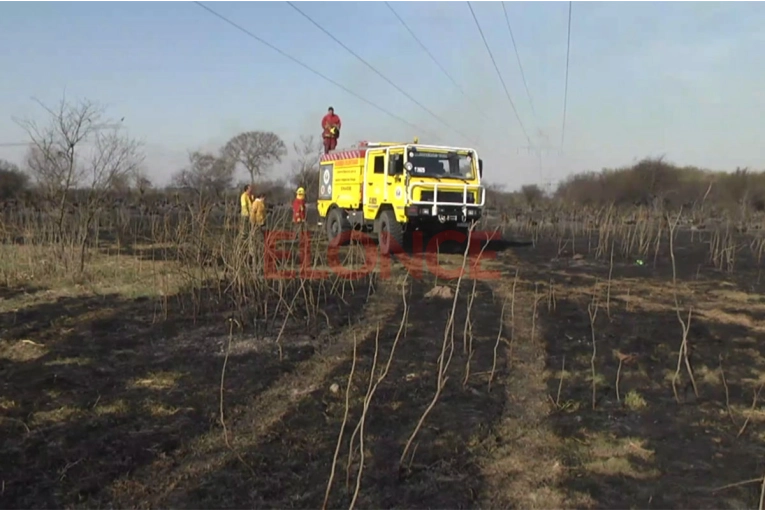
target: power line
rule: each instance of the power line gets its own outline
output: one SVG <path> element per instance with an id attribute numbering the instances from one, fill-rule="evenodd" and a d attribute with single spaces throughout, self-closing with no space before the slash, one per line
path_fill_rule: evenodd
<path id="1" fill-rule="evenodd" d="M 430 110 L 406 92 L 383 74 L 368 62 L 343 43 L 327 30 L 312 18 L 300 9 L 291 1 L 286 1 L 290 6 L 315 26 L 347 51 L 401 93 L 429 114 L 434 118 L 453 131 L 472 143 L 476 143 L 472 139 L 452 126 L 439 116 Z"/>
<path id="2" fill-rule="evenodd" d="M 265 40 L 238 24 L 222 15 L 198 1 L 194 1 L 195 5 L 196 4 L 218 18 L 232 26 L 255 40 L 266 46 L 305 69 L 341 89 L 350 95 L 371 106 L 377 110 L 423 133 L 432 135 L 434 134 L 414 124 L 367 99 L 338 82 L 313 68 Z"/>
<path id="3" fill-rule="evenodd" d="M 564 98 L 563 109 L 563 115 L 561 133 L 561 147 L 562 149 L 565 137 L 565 129 L 567 105 L 567 96 L 568 86 L 569 68 L 570 46 L 571 25 L 572 11 L 572 1 L 570 0 L 568 13 L 567 46 L 566 64 L 565 73 Z"/>
<path id="4" fill-rule="evenodd" d="M 514 35 L 511 26 L 505 3 L 504 1 L 501 2 L 506 22 L 516 57 L 519 67 L 522 79 L 529 101 L 534 119 L 538 123 L 537 115 L 535 110 L 529 88 L 527 83 L 519 54 L 516 43 L 514 39 Z"/>
<path id="5" fill-rule="evenodd" d="M 408 25 L 402 17 L 395 11 L 390 2 L 386 1 L 385 4 L 391 11 L 398 20 L 413 38 L 442 72 L 461 93 L 464 97 L 470 101 L 476 108 L 487 120 L 489 119 L 488 114 L 484 111 L 468 96 L 464 90 L 448 72 L 439 62 L 436 58 Z"/>
<path id="6" fill-rule="evenodd" d="M 529 136 L 517 111 L 514 103 L 509 92 L 489 46 L 479 22 L 475 14 L 470 1 L 468 1 L 468 6 L 478 29 L 491 60 L 498 75 L 516 118 L 517 119 L 529 145 L 533 145 Z"/>
<path id="7" fill-rule="evenodd" d="M 559 149 L 549 147 L 537 146 L 524 146 L 516 149 L 517 154 L 524 153 L 528 155 L 533 155 L 538 157 L 543 156 L 562 156 L 563 152 Z"/>
<path id="8" fill-rule="evenodd" d="M 538 174 L 539 182 L 550 182 L 550 177 L 549 172 L 546 172 L 543 163 L 543 158 L 549 156 L 562 156 L 562 150 L 540 145 L 535 147 L 527 146 L 518 148 L 518 154 L 525 153 L 536 158 L 538 166 Z"/>

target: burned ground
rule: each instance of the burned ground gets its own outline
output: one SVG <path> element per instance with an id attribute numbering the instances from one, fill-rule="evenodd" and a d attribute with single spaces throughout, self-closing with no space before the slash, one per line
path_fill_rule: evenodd
<path id="1" fill-rule="evenodd" d="M 615 508 L 755 507 L 759 501 L 765 442 L 765 420 L 757 393 L 762 385 L 764 304 L 757 253 L 741 248 L 731 272 L 710 261 L 709 236 L 679 232 L 675 249 L 677 284 L 673 284 L 671 258 L 664 243 L 655 258 L 594 256 L 596 237 L 588 250 L 580 240 L 576 253 L 559 240 L 509 228 L 505 239 L 534 238 L 533 246 L 505 243 L 485 266 L 502 274 L 493 280 L 446 280 L 427 273 L 414 280 L 396 263 L 389 280 L 374 276 L 353 282 L 271 282 L 267 321 L 242 311 L 241 296 L 231 299 L 231 281 L 204 287 L 188 268 L 188 256 L 168 242 L 110 247 L 92 255 L 93 274 L 65 280 L 39 277 L 42 252 L 18 251 L 19 267 L 3 268 L 6 284 L 0 291 L 0 427 L 3 433 L 0 501 L 4 507 L 128 507 L 293 508 L 322 507 L 341 428 L 343 430 L 328 507 L 347 507 L 353 499 L 360 462 L 358 445 L 363 435 L 363 468 L 355 507 Z M 685 322 L 692 307 L 688 341 L 698 398 L 681 364 L 676 402 L 672 387 L 682 336 L 674 295 Z M 448 362 L 443 390 L 400 463 L 406 444 L 436 393 L 439 357 L 445 344 Z M 371 374 L 382 378 L 372 397 L 349 464 L 349 441 L 360 421 Z M 461 255 L 445 249 L 440 262 L 450 270 L 461 266 Z M 200 270 L 207 277 L 216 261 L 213 252 Z M 454 306 L 454 333 L 444 331 Z M 593 323 L 596 350 L 594 360 L 595 409 L 593 405 Z M 395 342 L 389 370 L 383 371 Z M 346 415 L 346 389 L 352 371 Z"/>
<path id="2" fill-rule="evenodd" d="M 559 452 L 566 469 L 560 486 L 574 499 L 583 498 L 596 508 L 755 508 L 760 498 L 765 448 L 765 415 L 755 396 L 762 388 L 765 365 L 762 313 L 765 308 L 757 260 L 742 250 L 735 274 L 708 267 L 708 246 L 701 239 L 680 235 L 681 244 L 676 257 L 677 286 L 672 285 L 672 257 L 661 256 L 655 266 L 651 260 L 642 265 L 633 260 L 599 261 L 583 258 L 536 256 L 529 268 L 529 278 L 542 288 L 542 332 L 547 348 L 548 393 L 552 411 L 548 421 L 561 441 Z M 688 325 L 689 362 L 697 389 L 696 394 L 684 362 L 677 368 L 684 327 L 679 318 Z M 672 388 L 676 378 L 677 400 Z"/>
<path id="3" fill-rule="evenodd" d="M 4 458 L 2 473 L 4 507 L 91 505 L 102 500 L 110 485 L 160 458 L 171 457 L 187 443 L 219 426 L 217 408 L 222 355 L 227 343 L 227 331 L 235 325 L 227 311 L 210 307 L 194 321 L 172 311 L 193 308 L 191 295 L 176 295 L 160 301 L 143 297 L 131 300 L 112 294 L 87 297 L 64 297 L 0 314 L 3 351 L 1 366 Z M 256 337 L 230 354 L 229 383 L 238 389 L 228 397 L 228 404 L 237 409 L 329 344 L 334 331 L 348 326 L 348 319 L 364 306 L 369 289 L 362 284 L 345 294 L 345 301 L 327 299 L 332 318 L 320 324 L 290 324 L 284 334 L 292 340 L 285 343 L 281 361 L 272 337 Z"/>

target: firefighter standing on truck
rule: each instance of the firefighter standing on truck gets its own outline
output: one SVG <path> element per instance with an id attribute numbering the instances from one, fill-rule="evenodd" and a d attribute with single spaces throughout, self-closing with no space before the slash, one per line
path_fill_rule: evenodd
<path id="1" fill-rule="evenodd" d="M 305 191 L 303 187 L 299 187 L 296 192 L 296 197 L 293 201 L 292 205 L 293 213 L 293 224 L 298 228 L 302 228 L 305 222 L 306 218 Z"/>
<path id="2" fill-rule="evenodd" d="M 322 124 L 323 133 L 324 151 L 326 155 L 337 147 L 337 141 L 339 137 L 341 125 L 341 120 L 334 112 L 334 108 L 330 106 L 326 115 L 322 119 L 321 126 Z"/>

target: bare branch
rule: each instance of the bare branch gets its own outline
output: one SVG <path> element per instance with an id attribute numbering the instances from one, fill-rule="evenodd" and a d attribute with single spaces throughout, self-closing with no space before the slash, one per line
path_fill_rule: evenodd
<path id="1" fill-rule="evenodd" d="M 233 185 L 234 167 L 231 161 L 223 157 L 217 157 L 213 154 L 194 151 L 189 154 L 189 166 L 175 174 L 172 178 L 173 183 L 178 186 L 191 188 L 201 194 L 213 193 L 217 195 Z"/>
<path id="2" fill-rule="evenodd" d="M 318 195 L 319 177 L 319 163 L 320 157 L 323 152 L 323 147 L 321 141 L 312 136 L 301 136 L 298 142 L 293 143 L 293 148 L 297 157 L 292 163 L 292 172 L 290 178 L 291 184 L 296 187 L 301 187 L 305 188 L 307 198 L 310 200 L 316 199 Z"/>
<path id="3" fill-rule="evenodd" d="M 29 173 L 38 184 L 52 195 L 60 196 L 77 187 L 85 185 L 92 189 L 104 189 L 118 175 L 128 174 L 143 161 L 139 144 L 127 138 L 118 135 L 114 125 L 105 120 L 103 107 L 86 99 L 69 103 L 64 95 L 61 101 L 53 108 L 34 98 L 32 99 L 48 114 L 48 121 L 42 125 L 31 119 L 14 119 L 27 133 L 31 142 L 26 161 Z M 93 148 L 84 147 L 87 141 L 95 144 Z M 101 133 L 108 128 L 113 130 L 107 134 Z"/>
<path id="4" fill-rule="evenodd" d="M 287 148 L 279 136 L 272 132 L 256 131 L 248 131 L 240 134 L 231 139 L 224 147 L 221 156 L 234 164 L 241 164 L 246 169 L 250 176 L 251 182 L 254 182 L 256 177 L 261 176 L 269 170 L 273 164 L 280 162 L 287 154 Z"/>

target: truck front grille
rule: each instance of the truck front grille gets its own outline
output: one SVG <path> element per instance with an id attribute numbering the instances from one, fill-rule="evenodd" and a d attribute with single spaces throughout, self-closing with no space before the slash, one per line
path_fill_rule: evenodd
<path id="1" fill-rule="evenodd" d="M 462 191 L 439 191 L 438 196 L 438 202 L 462 204 L 464 195 Z M 420 201 L 431 202 L 434 200 L 434 192 L 429 190 L 427 191 L 421 191 Z M 466 203 L 474 203 L 474 196 L 473 192 L 468 192 Z"/>

